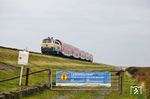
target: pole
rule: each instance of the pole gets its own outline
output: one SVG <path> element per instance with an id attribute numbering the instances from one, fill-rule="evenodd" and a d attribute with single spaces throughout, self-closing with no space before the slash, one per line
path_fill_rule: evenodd
<path id="1" fill-rule="evenodd" d="M 26 81 L 25 85 L 28 86 L 29 73 L 29 68 L 27 68 L 26 73 Z"/>
<path id="2" fill-rule="evenodd" d="M 51 77 L 50 78 L 51 84 L 50 85 L 52 90 L 53 85 L 52 84 L 53 80 L 52 79 L 52 69 L 51 71 Z"/>
<path id="3" fill-rule="evenodd" d="M 22 82 L 22 80 L 23 68 L 24 66 L 22 64 L 20 74 L 19 86 L 21 86 Z"/>
<path id="4" fill-rule="evenodd" d="M 119 76 L 119 93 L 122 94 L 123 92 L 123 71 L 121 69 Z"/>
<path id="5" fill-rule="evenodd" d="M 48 88 L 50 88 L 51 82 L 51 70 L 48 70 L 49 74 L 48 75 Z"/>
<path id="6" fill-rule="evenodd" d="M 120 83 L 121 87 L 120 90 L 121 88 L 121 93 L 120 94 L 124 93 L 123 92 L 123 72 L 124 74 L 123 70 L 121 73 L 121 79 L 120 77 L 121 83 L 121 85 Z"/>
<path id="7" fill-rule="evenodd" d="M 118 76 L 118 93 L 120 94 L 120 72 Z M 119 71 L 118 71 L 119 72 Z"/>

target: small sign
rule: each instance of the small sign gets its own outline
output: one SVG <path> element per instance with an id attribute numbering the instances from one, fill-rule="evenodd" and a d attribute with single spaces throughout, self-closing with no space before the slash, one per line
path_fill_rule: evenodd
<path id="1" fill-rule="evenodd" d="M 111 87 L 111 82 L 110 73 L 106 71 L 107 72 L 80 72 L 64 71 L 57 71 L 56 76 L 56 86 L 92 86 L 90 87 L 95 86 L 93 87 L 100 86 Z"/>
<path id="2" fill-rule="evenodd" d="M 29 52 L 25 51 L 19 51 L 18 62 L 18 64 L 23 65 L 27 65 L 28 64 Z"/>
<path id="3" fill-rule="evenodd" d="M 130 94 L 142 94 L 142 86 L 130 86 Z"/>
<path id="4" fill-rule="evenodd" d="M 60 77 L 61 80 L 67 80 L 68 79 L 68 75 L 66 74 L 61 74 Z"/>

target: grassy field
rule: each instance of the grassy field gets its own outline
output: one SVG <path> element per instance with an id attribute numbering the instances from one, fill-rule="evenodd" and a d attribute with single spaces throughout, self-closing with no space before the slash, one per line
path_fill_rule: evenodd
<path id="1" fill-rule="evenodd" d="M 133 79 L 138 82 L 142 84 L 141 85 L 145 90 L 147 94 L 147 98 L 150 99 L 150 67 L 130 67 L 126 69 L 128 71 L 132 77 L 132 79 Z"/>
<path id="2" fill-rule="evenodd" d="M 31 53 L 29 57 L 29 64 L 24 69 L 24 74 L 27 67 L 30 68 L 30 72 L 32 72 L 44 69 L 62 69 L 60 70 L 69 69 L 73 69 L 92 70 L 90 69 L 99 70 L 110 70 L 119 69 L 119 68 L 109 65 L 103 64 L 86 62 L 82 61 L 75 60 L 64 58 L 57 57 L 44 55 L 39 54 Z M 38 93 L 32 96 L 26 97 L 23 98 L 26 99 L 40 99 L 44 97 L 46 99 L 91 99 L 136 99 L 145 99 L 144 96 L 145 95 L 130 95 L 129 92 L 130 85 L 137 83 L 135 82 L 125 82 L 124 86 L 124 90 L 122 95 L 119 95 L 118 92 L 113 92 L 115 91 L 109 92 L 109 94 L 105 96 L 103 95 L 108 92 L 100 91 L 52 91 L 48 89 L 42 93 Z M 8 78 L 15 77 L 13 76 L 18 76 L 20 72 L 20 67 L 17 63 L 18 55 L 18 51 L 12 50 L 10 49 L 0 48 L 0 80 L 2 80 Z M 5 82 L 0 82 L 0 92 L 7 91 L 20 90 L 22 87 L 19 87 L 18 83 L 20 79 L 16 79 L 11 81 Z M 29 79 L 29 86 L 31 86 L 40 83 L 47 83 L 48 77 L 48 72 L 42 72 L 44 73 L 34 74 L 36 75 L 31 75 Z M 125 75 L 126 80 L 131 80 L 129 76 L 125 73 L 124 77 Z M 24 88 L 24 84 L 25 80 L 23 77 L 23 86 Z"/>

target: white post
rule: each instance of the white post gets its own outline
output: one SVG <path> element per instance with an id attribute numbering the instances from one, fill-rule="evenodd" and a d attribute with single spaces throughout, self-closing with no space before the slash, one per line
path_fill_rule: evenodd
<path id="1" fill-rule="evenodd" d="M 22 78 L 23 70 L 24 66 L 28 64 L 29 52 L 28 52 L 24 50 L 25 51 L 19 51 L 18 62 L 19 65 L 21 65 L 20 78 L 19 83 L 20 87 L 22 83 Z"/>
<path id="2" fill-rule="evenodd" d="M 22 81 L 23 68 L 24 66 L 22 64 L 21 68 L 20 77 L 19 84 L 21 87 Z"/>

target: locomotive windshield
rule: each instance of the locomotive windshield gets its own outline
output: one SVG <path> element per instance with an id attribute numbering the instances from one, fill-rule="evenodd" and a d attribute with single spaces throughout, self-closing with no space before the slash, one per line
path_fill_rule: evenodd
<path id="1" fill-rule="evenodd" d="M 51 40 L 49 39 L 45 39 L 44 38 L 43 43 L 51 43 Z"/>

